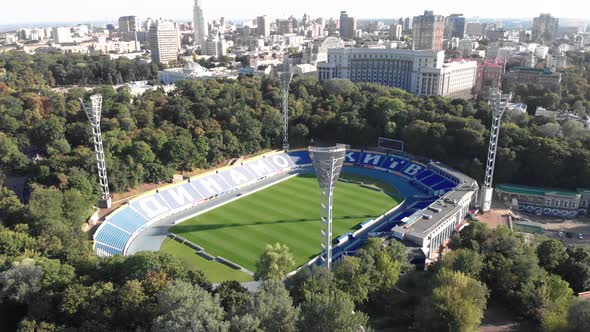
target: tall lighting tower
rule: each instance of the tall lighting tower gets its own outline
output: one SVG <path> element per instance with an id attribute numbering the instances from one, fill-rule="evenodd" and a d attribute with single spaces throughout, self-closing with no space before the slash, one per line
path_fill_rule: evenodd
<path id="1" fill-rule="evenodd" d="M 87 107 L 84 101 L 80 99 L 82 107 L 87 117 L 92 128 L 94 145 L 97 162 L 98 176 L 102 191 L 102 196 L 99 202 L 99 208 L 111 208 L 111 198 L 109 190 L 106 166 L 100 126 L 102 105 L 102 95 L 94 95 L 90 97 L 91 101 L 91 108 Z"/>
<path id="2" fill-rule="evenodd" d="M 282 93 L 282 101 L 283 123 L 283 150 L 285 151 L 289 149 L 288 130 L 288 116 L 289 106 L 288 104 L 290 83 L 292 78 L 292 74 L 289 69 L 287 65 L 284 65 L 285 68 L 281 71 L 278 74 L 279 81 Z"/>
<path id="3" fill-rule="evenodd" d="M 481 208 L 482 212 L 490 212 L 493 193 L 492 185 L 494 172 L 498 140 L 501 122 L 501 118 L 510 104 L 509 103 L 512 96 L 511 94 L 504 94 L 498 89 L 490 89 L 490 102 L 493 108 L 493 121 L 492 121 L 490 138 L 487 161 L 483 186 L 481 188 Z"/>
<path id="4" fill-rule="evenodd" d="M 320 257 L 323 263 L 330 269 L 332 260 L 332 230 L 333 208 L 333 192 L 341 171 L 345 158 L 347 146 L 342 144 L 331 147 L 309 147 L 309 151 L 314 169 L 319 183 L 321 198 L 321 247 L 322 251 Z"/>

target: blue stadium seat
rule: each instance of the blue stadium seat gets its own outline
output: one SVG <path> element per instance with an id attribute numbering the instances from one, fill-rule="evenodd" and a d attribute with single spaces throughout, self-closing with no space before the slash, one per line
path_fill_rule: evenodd
<path id="1" fill-rule="evenodd" d="M 146 223 L 147 223 L 147 219 L 142 216 L 129 207 L 126 207 L 118 212 L 108 219 L 109 223 L 113 224 L 121 228 L 130 233 L 134 232 Z"/>
<path id="2" fill-rule="evenodd" d="M 289 152 L 288 155 L 296 166 L 311 164 L 312 162 L 308 151 L 295 151 L 293 152 Z"/>
<path id="3" fill-rule="evenodd" d="M 136 201 L 130 203 L 130 205 L 134 210 L 138 212 L 143 216 L 149 219 L 153 219 L 162 214 L 170 211 L 170 209 L 165 201 L 161 198 L 159 194 L 154 193 L 154 194 L 144 197 Z M 144 206 L 143 207 L 142 203 L 149 203 Z"/>
<path id="4" fill-rule="evenodd" d="M 400 172 L 412 164 L 410 161 L 404 158 L 399 157 L 395 156 L 390 156 L 382 163 L 382 167 L 398 172 Z M 397 165 L 391 169 L 391 165 L 397 161 Z"/>
<path id="5" fill-rule="evenodd" d="M 188 183 L 184 183 L 184 184 L 161 191 L 160 192 L 160 197 L 173 209 L 178 209 L 183 207 L 192 205 L 192 203 L 199 201 L 203 197 Z"/>
<path id="6" fill-rule="evenodd" d="M 280 170 L 271 163 L 264 159 L 259 159 L 254 161 L 250 162 L 244 164 L 244 166 L 250 173 L 258 178 L 268 176 Z M 265 169 L 262 168 L 265 167 Z"/>
<path id="7" fill-rule="evenodd" d="M 427 170 L 423 170 L 422 172 L 418 173 L 415 177 L 415 179 L 419 181 L 424 179 L 434 173 L 431 172 L 433 171 Z"/>
<path id="8" fill-rule="evenodd" d="M 236 167 L 230 171 L 228 170 L 219 172 L 219 177 L 223 179 L 224 182 L 230 184 L 232 189 L 240 187 L 240 186 L 248 184 L 256 180 L 257 177 L 253 175 L 244 168 L 240 167 Z"/>
<path id="9" fill-rule="evenodd" d="M 106 222 L 101 228 L 100 232 L 97 233 L 95 240 L 101 242 L 110 246 L 118 249 L 123 250 L 127 241 L 131 235 L 117 228 L 110 224 L 111 223 Z"/>
<path id="10" fill-rule="evenodd" d="M 123 250 L 116 249 L 100 243 L 96 243 L 95 246 L 95 250 L 99 256 L 110 256 L 119 254 L 123 254 Z"/>
<path id="11" fill-rule="evenodd" d="M 451 181 L 445 180 L 444 181 L 433 187 L 432 189 L 437 190 L 445 190 L 453 188 L 457 185 Z"/>
<path id="12" fill-rule="evenodd" d="M 378 153 L 367 153 L 363 152 L 360 156 L 359 160 L 362 165 L 367 166 L 377 167 L 381 167 L 386 164 L 388 165 L 391 163 L 386 162 L 387 158 L 386 156 Z M 366 160 L 367 156 L 369 156 L 369 155 L 374 157 L 379 156 L 377 158 L 373 159 Z"/>
<path id="13" fill-rule="evenodd" d="M 433 173 L 432 175 L 420 181 L 422 183 L 429 187 L 432 187 L 440 183 L 445 179 L 438 175 Z"/>

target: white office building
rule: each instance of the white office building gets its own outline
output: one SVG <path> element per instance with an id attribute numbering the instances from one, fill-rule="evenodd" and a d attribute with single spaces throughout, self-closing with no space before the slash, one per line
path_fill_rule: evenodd
<path id="1" fill-rule="evenodd" d="M 158 20 L 152 22 L 149 31 L 149 35 L 151 54 L 152 61 L 167 64 L 172 61 L 177 60 L 178 50 L 180 46 L 180 40 L 176 24 L 172 21 Z"/>
<path id="2" fill-rule="evenodd" d="M 419 95 L 436 96 L 445 96 L 457 98 L 470 98 L 475 82 L 477 67 L 477 63 L 473 61 L 444 64 L 444 51 L 422 50 L 352 48 L 328 49 L 328 62 L 318 63 L 318 76 L 319 80 L 340 79 L 348 79 L 354 82 L 369 82 L 403 89 Z"/>
<path id="3" fill-rule="evenodd" d="M 403 28 L 403 26 L 399 24 L 391 24 L 389 29 L 390 39 L 397 40 L 401 40 Z"/>
<path id="4" fill-rule="evenodd" d="M 225 40 L 221 36 L 221 38 L 209 36 L 205 42 L 203 49 L 203 55 L 213 56 L 217 58 L 227 55 L 227 44 Z"/>
<path id="5" fill-rule="evenodd" d="M 68 43 L 73 43 L 74 41 L 72 37 L 71 28 L 69 27 L 54 27 L 52 30 L 52 37 L 55 42 L 59 44 Z"/>
<path id="6" fill-rule="evenodd" d="M 477 68 L 477 61 L 461 61 L 459 62 L 452 62 L 443 64 L 442 69 L 433 70 L 433 78 L 438 75 L 440 82 L 438 86 L 439 91 L 433 91 L 431 95 L 438 95 L 453 98 L 471 99 L 473 96 L 473 90 L 476 82 Z M 421 86 L 422 81 L 419 79 L 419 90 Z M 425 80 L 424 73 L 421 77 Z M 428 93 L 420 93 L 424 95 Z"/>
<path id="7" fill-rule="evenodd" d="M 270 21 L 266 15 L 262 16 L 257 17 L 257 34 L 260 36 L 264 36 L 265 38 L 269 36 L 270 36 Z"/>

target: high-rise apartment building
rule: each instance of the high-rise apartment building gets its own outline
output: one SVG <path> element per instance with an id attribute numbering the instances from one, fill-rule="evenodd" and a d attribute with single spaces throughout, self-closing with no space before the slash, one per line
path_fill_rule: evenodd
<path id="1" fill-rule="evenodd" d="M 438 15 L 434 15 L 433 11 L 425 11 L 423 15 L 414 17 L 412 25 L 413 35 L 413 48 L 416 50 L 441 50 L 443 38 L 445 21 L 444 16 Z"/>
<path id="2" fill-rule="evenodd" d="M 141 27 L 139 18 L 136 16 L 123 16 L 118 19 L 119 25 L 119 31 L 122 33 L 136 32 L 141 31 Z"/>
<path id="3" fill-rule="evenodd" d="M 403 29 L 407 31 L 408 30 L 412 30 L 413 26 L 413 22 L 412 18 L 408 17 L 406 17 L 403 22 Z"/>
<path id="4" fill-rule="evenodd" d="M 281 20 L 278 20 L 277 23 L 279 34 L 283 35 L 286 34 L 290 34 L 294 32 L 293 21 L 289 19 L 285 19 Z"/>
<path id="5" fill-rule="evenodd" d="M 559 19 L 551 16 L 550 14 L 542 14 L 538 17 L 534 18 L 533 22 L 532 37 L 532 41 L 539 41 L 543 42 L 548 43 L 555 41 L 557 35 Z"/>
<path id="6" fill-rule="evenodd" d="M 340 36 L 343 39 L 353 39 L 355 38 L 355 34 L 357 27 L 357 23 L 356 18 L 352 17 L 349 16 L 346 11 L 341 11 L 339 24 L 340 24 L 339 28 Z"/>
<path id="7" fill-rule="evenodd" d="M 403 27 L 399 24 L 392 24 L 391 26 L 390 24 L 389 33 L 390 39 L 395 40 L 401 40 Z"/>
<path id="8" fill-rule="evenodd" d="M 53 27 L 51 35 L 55 42 L 59 44 L 68 43 L 72 43 L 73 41 L 71 29 L 70 27 Z"/>
<path id="9" fill-rule="evenodd" d="M 340 37 L 344 39 L 350 39 L 348 38 L 349 32 L 349 17 L 346 11 L 341 11 L 340 16 L 339 25 Z"/>
<path id="10" fill-rule="evenodd" d="M 149 35 L 151 54 L 152 61 L 157 63 L 158 62 L 166 64 L 177 59 L 179 44 L 179 37 L 176 25 L 174 22 L 161 20 L 152 21 L 149 31 Z"/>
<path id="11" fill-rule="evenodd" d="M 262 16 L 258 16 L 257 19 L 257 34 L 260 36 L 264 36 L 265 38 L 270 36 L 270 22 L 266 15 Z"/>
<path id="12" fill-rule="evenodd" d="M 356 18 L 352 17 L 349 17 L 348 20 L 348 28 L 347 39 L 354 39 L 356 36 L 357 27 L 357 23 Z"/>
<path id="13" fill-rule="evenodd" d="M 194 41 L 195 44 L 203 44 L 208 34 L 208 26 L 205 20 L 202 7 L 201 0 L 195 0 L 193 12 L 193 19 Z"/>
<path id="14" fill-rule="evenodd" d="M 328 62 L 318 63 L 318 78 L 322 80 L 335 79 L 348 79 L 354 82 L 369 82 L 403 89 L 419 95 L 436 96 L 446 96 L 454 98 L 470 98 L 475 84 L 477 65 L 476 61 L 467 61 L 460 63 L 444 64 L 444 51 L 422 50 L 352 48 L 330 48 L 328 52 Z"/>
<path id="15" fill-rule="evenodd" d="M 465 34 L 466 26 L 465 17 L 461 14 L 452 14 L 446 18 L 444 36 L 445 39 L 458 38 L 464 38 Z"/>
<path id="16" fill-rule="evenodd" d="M 205 55 L 213 56 L 217 58 L 227 55 L 227 45 L 224 38 L 221 36 L 217 37 L 209 36 L 205 42 L 203 53 Z"/>

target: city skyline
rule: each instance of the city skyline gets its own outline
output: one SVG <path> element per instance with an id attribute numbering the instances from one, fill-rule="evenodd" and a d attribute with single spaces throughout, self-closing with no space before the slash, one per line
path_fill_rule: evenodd
<path id="1" fill-rule="evenodd" d="M 417 3 L 385 3 L 375 0 L 368 2 L 341 1 L 337 5 L 308 0 L 301 0 L 295 8 L 285 9 L 268 0 L 259 0 L 256 6 L 244 6 L 242 2 L 233 1 L 227 2 L 207 2 L 203 4 L 203 11 L 207 13 L 207 19 L 216 19 L 220 17 L 236 20 L 249 20 L 261 15 L 267 15 L 273 18 L 293 16 L 299 17 L 306 13 L 313 17 L 338 17 L 341 10 L 345 10 L 352 16 L 361 19 L 375 19 L 394 18 L 420 15 L 425 10 L 432 10 L 437 14 L 446 16 L 455 13 L 461 13 L 468 17 L 495 18 L 532 18 L 546 12 L 560 18 L 581 19 L 590 19 L 590 17 L 581 17 L 582 13 L 588 13 L 590 5 L 571 0 L 562 1 L 559 7 L 551 6 L 529 6 L 525 3 L 512 2 L 507 0 L 495 1 L 496 6 L 490 6 L 482 9 L 481 4 L 468 1 L 455 1 L 452 6 L 432 0 L 424 0 Z M 79 7 L 77 2 L 70 0 L 43 1 L 34 0 L 27 2 L 26 8 L 21 2 L 7 2 L 0 14 L 0 22 L 4 25 L 12 24 L 92 21 L 115 21 L 119 16 L 136 15 L 144 19 L 148 17 L 192 21 L 193 0 L 182 0 L 173 6 L 161 7 L 157 2 L 133 0 L 124 2 L 117 2 L 110 0 L 85 4 L 83 8 Z M 64 8 L 70 8 L 67 12 Z"/>

